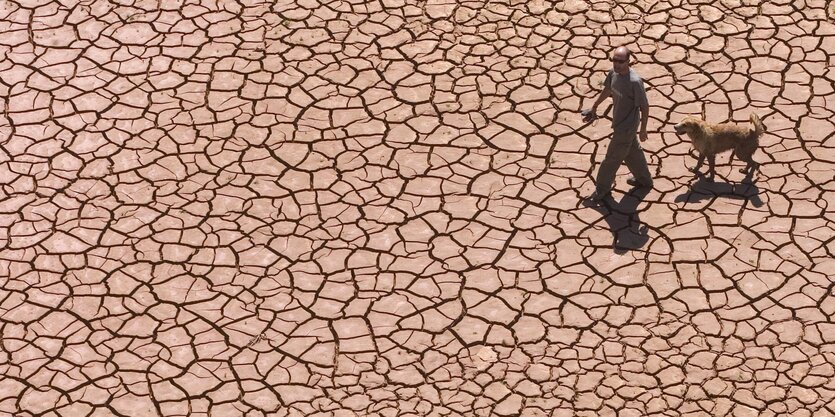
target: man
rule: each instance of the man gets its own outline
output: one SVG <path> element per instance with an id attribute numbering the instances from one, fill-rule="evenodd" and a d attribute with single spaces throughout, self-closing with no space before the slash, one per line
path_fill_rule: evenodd
<path id="1" fill-rule="evenodd" d="M 596 181 L 596 191 L 590 198 L 591 202 L 598 204 L 611 199 L 611 191 L 618 168 L 624 162 L 634 177 L 627 180 L 630 186 L 648 189 L 652 187 L 653 182 L 644 153 L 638 141 L 639 136 L 641 143 L 647 139 L 647 127 L 649 106 L 642 80 L 638 74 L 630 68 L 631 51 L 622 46 L 616 49 L 611 58 L 614 67 L 608 74 L 604 82 L 604 88 L 591 109 L 583 111 L 583 122 L 589 122 L 595 119 L 597 107 L 606 99 L 611 96 L 613 100 L 613 110 L 612 121 L 613 135 L 605 157 L 599 168 Z M 640 136 L 637 135 L 640 123 Z"/>

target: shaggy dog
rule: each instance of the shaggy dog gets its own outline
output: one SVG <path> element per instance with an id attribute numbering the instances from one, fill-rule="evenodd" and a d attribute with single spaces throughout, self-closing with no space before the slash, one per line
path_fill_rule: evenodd
<path id="1" fill-rule="evenodd" d="M 752 112 L 750 119 L 752 127 L 729 124 L 710 124 L 703 120 L 693 117 L 688 117 L 674 127 L 677 134 L 681 135 L 686 133 L 691 140 L 694 148 L 700 154 L 696 165 L 692 170 L 697 173 L 706 157 L 709 164 L 707 180 L 713 181 L 715 173 L 715 155 L 733 149 L 732 159 L 734 154 L 748 165 L 741 171 L 748 177 L 752 175 L 759 165 L 751 158 L 759 145 L 759 139 L 764 132 L 764 127 L 758 116 Z"/>

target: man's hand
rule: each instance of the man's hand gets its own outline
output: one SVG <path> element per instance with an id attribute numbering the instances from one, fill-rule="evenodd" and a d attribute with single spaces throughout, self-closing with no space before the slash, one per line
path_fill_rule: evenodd
<path id="1" fill-rule="evenodd" d="M 647 132 L 645 129 L 642 129 L 639 136 L 640 141 L 642 142 L 646 141 L 648 137 Z"/>
<path id="2" fill-rule="evenodd" d="M 597 119 L 596 111 L 592 108 L 593 109 L 586 109 L 581 111 L 582 119 L 583 123 L 588 123 Z"/>

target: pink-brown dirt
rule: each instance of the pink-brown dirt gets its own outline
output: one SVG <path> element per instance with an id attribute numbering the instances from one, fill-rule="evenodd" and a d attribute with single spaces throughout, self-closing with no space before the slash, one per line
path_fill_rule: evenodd
<path id="1" fill-rule="evenodd" d="M 0 0 L 0 415 L 57 417 L 146 416 L 248 417 L 265 416 L 763 416 L 822 417 L 835 415 L 835 306 L 835 7 L 829 0 L 429 1 L 197 0 Z M 628 189 L 626 168 L 621 169 L 611 204 L 593 208 L 583 203 L 610 138 L 609 116 L 584 125 L 578 111 L 593 104 L 618 45 L 629 45 L 650 101 L 649 139 L 644 145 L 656 185 L 649 193 Z M 746 123 L 755 111 L 768 129 L 754 158 L 762 165 L 752 179 L 738 172 L 744 163 L 720 155 L 713 184 L 694 175 L 691 145 L 671 128 L 687 115 L 705 116 L 710 122 Z"/>

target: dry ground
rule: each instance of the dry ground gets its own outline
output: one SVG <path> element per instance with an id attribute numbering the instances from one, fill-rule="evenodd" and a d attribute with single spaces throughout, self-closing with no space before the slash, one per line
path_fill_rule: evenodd
<path id="1" fill-rule="evenodd" d="M 19 416 L 671 416 L 835 416 L 835 123 L 835 5 L 824 0 L 620 1 L 280 1 L 0 0 L 0 378 L 0 414 Z M 650 139 L 645 145 L 657 186 L 645 196 L 628 191 L 622 169 L 612 207 L 594 209 L 582 205 L 608 141 L 608 119 L 583 126 L 577 111 L 591 104 L 609 67 L 608 54 L 620 43 L 632 46 L 651 101 Z M 718 165 L 717 183 L 705 183 L 687 170 L 695 164 L 688 143 L 671 129 L 683 116 L 703 113 L 711 122 L 745 121 L 754 110 L 768 129 L 755 159 L 763 165 L 752 181 L 743 181 L 739 163 Z"/>

